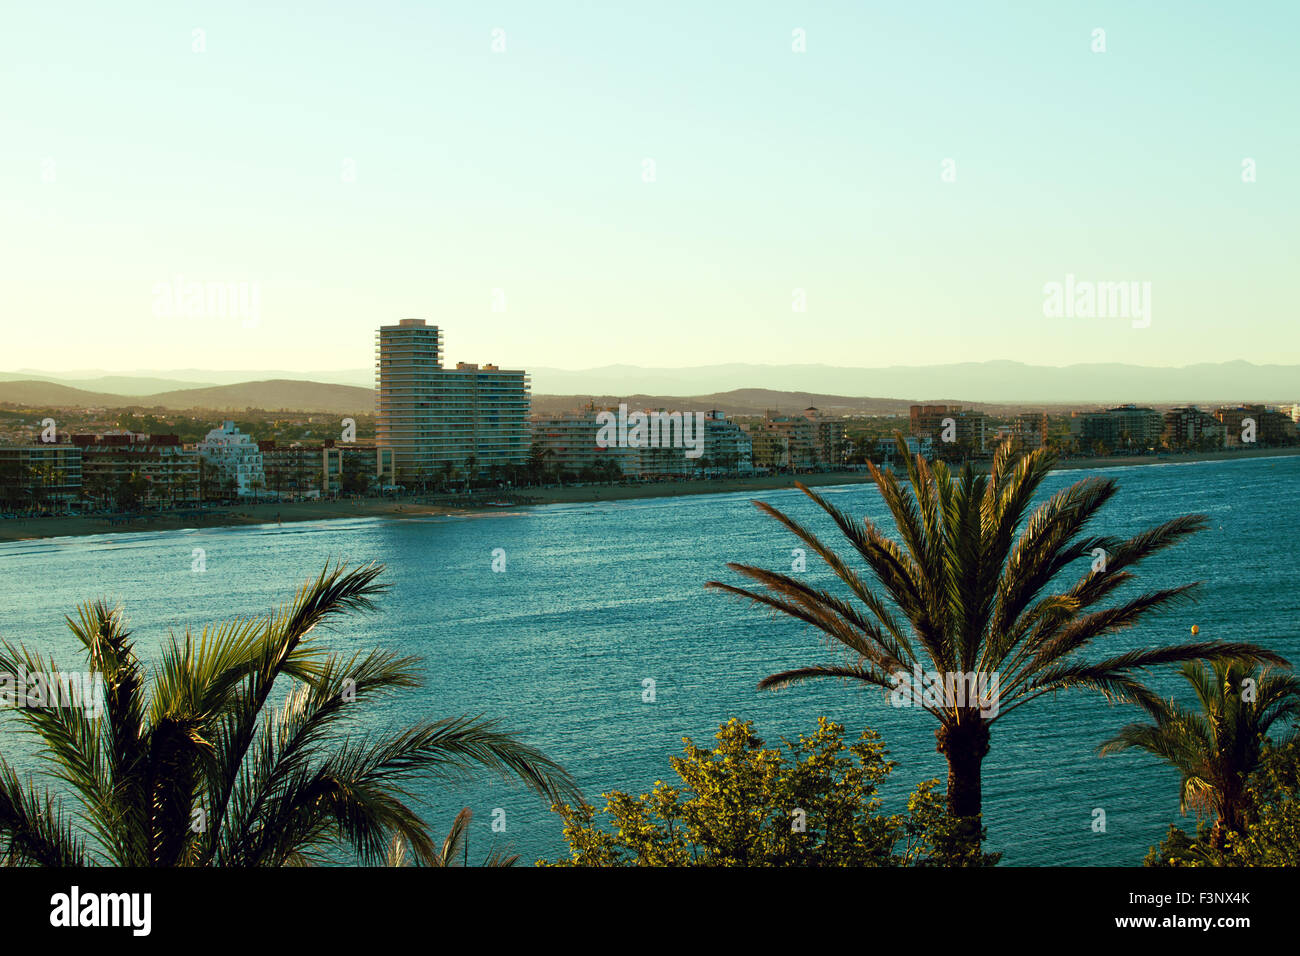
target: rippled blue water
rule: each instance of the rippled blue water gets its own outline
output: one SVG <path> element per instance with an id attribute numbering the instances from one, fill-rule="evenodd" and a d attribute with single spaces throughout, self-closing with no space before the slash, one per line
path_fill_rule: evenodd
<path id="1" fill-rule="evenodd" d="M 367 519 L 209 530 L 91 536 L 0 545 L 0 636 L 69 655 L 74 644 L 61 619 L 78 602 L 104 595 L 123 601 L 146 658 L 172 628 L 195 627 L 227 615 L 265 613 L 332 557 L 385 563 L 391 589 L 377 614 L 354 620 L 330 639 L 346 647 L 381 645 L 423 658 L 426 685 L 365 718 L 376 725 L 474 712 L 496 716 L 569 768 L 590 797 L 612 787 L 640 792 L 670 773 L 667 758 L 680 751 L 682 735 L 707 743 L 720 720 L 749 717 L 768 741 L 812 729 L 819 714 L 841 721 L 855 734 L 867 725 L 880 730 L 898 763 L 889 797 L 895 807 L 917 781 L 947 773 L 934 747 L 933 722 L 921 711 L 891 708 L 886 698 L 831 682 L 759 694 L 755 683 L 769 672 L 830 658 L 813 632 L 702 589 L 704 580 L 727 576 L 727 560 L 788 568 L 796 540 L 753 507 L 750 493 L 531 508 L 517 514 L 394 521 Z M 1145 587 L 1204 580 L 1200 602 L 1108 640 L 1108 650 L 1182 640 L 1197 623 L 1202 638 L 1250 639 L 1300 659 L 1295 573 L 1300 457 L 1106 469 L 1121 485 L 1096 530 L 1122 535 L 1191 510 L 1210 514 L 1211 528 L 1145 565 Z M 1009 864 L 1135 865 L 1177 815 L 1177 774 L 1142 754 L 1096 758 L 1095 747 L 1136 713 L 1082 692 L 1038 700 L 996 724 L 983 784 L 990 843 Z M 518 787 L 485 780 L 428 790 L 435 830 L 444 830 L 462 805 L 475 810 L 470 859 L 507 842 L 527 862 L 564 853 L 560 822 Z M 838 505 L 883 521 L 888 517 L 874 488 L 827 488 Z M 757 495 L 824 529 L 814 507 L 795 490 Z M 1083 477 L 1079 471 L 1050 476 L 1044 495 Z M 206 549 L 207 572 L 191 572 L 194 547 Z M 506 833 L 491 832 L 493 809 L 505 809 Z M 1106 833 L 1092 831 L 1094 807 L 1106 810 Z M 496 548 L 506 549 L 506 573 L 490 570 Z M 642 702 L 643 679 L 656 680 L 656 702 Z M 1172 692 L 1180 683 L 1162 674 L 1155 683 Z M 12 731 L 4 731 L 5 752 L 16 755 Z M 810 557 L 809 575 L 830 578 Z"/>

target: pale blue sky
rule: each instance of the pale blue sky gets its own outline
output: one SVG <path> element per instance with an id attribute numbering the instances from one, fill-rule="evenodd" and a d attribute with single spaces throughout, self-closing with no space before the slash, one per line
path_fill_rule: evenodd
<path id="1" fill-rule="evenodd" d="M 4 367 L 336 369 L 369 365 L 377 325 L 416 315 L 444 327 L 448 358 L 529 367 L 819 362 L 865 366 L 1001 359 L 1043 364 L 1114 360 L 1166 366 L 1206 361 L 1300 362 L 1293 274 L 1300 259 L 1300 129 L 1293 47 L 1300 16 L 1296 2 L 788 3 L 303 3 L 290 10 L 231 0 L 218 3 L 10 4 L 0 40 L 0 305 L 5 314 Z M 1043 317 L 1043 285 L 1065 278 L 1152 282 L 1152 323 Z M 258 283 L 261 310 L 252 328 L 235 317 L 154 315 L 154 286 L 180 275 L 188 281 Z M 791 312 L 792 289 L 806 289 L 807 313 Z M 1242 158 L 1256 160 L 1258 182 L 1242 183 Z M 791 52 L 793 29 L 806 30 L 807 53 Z M 945 158 L 956 160 L 956 182 L 940 181 Z M 1096 27 L 1106 30 L 1106 53 L 1091 52 Z M 505 53 L 492 52 L 493 29 L 505 30 Z M 493 288 L 504 290 L 506 311 L 491 311 Z M 645 158 L 655 160 L 656 182 L 641 181 Z M 194 29 L 205 30 L 206 52 L 192 52 Z"/>

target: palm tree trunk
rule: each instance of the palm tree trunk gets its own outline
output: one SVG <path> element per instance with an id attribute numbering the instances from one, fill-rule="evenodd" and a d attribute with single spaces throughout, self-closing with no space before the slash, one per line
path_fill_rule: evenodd
<path id="1" fill-rule="evenodd" d="M 1221 851 L 1226 848 L 1228 833 L 1245 834 L 1245 815 L 1244 811 L 1245 797 L 1242 786 L 1235 780 L 1222 785 L 1215 801 L 1216 820 L 1210 833 L 1210 845 L 1215 849 Z"/>
<path id="2" fill-rule="evenodd" d="M 989 733 L 987 725 L 975 711 L 972 719 L 965 719 L 965 713 L 953 724 L 943 724 L 936 730 L 937 750 L 946 757 L 949 769 L 947 793 L 947 806 L 949 814 L 958 820 L 960 828 L 970 841 L 978 848 L 982 802 L 982 788 L 981 775 L 982 761 L 989 751 Z"/>

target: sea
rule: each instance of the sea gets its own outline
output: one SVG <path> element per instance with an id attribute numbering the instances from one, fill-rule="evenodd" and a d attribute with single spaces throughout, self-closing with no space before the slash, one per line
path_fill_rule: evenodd
<path id="1" fill-rule="evenodd" d="M 608 790 L 642 793 L 673 776 L 668 758 L 681 753 L 685 737 L 704 747 L 728 717 L 746 718 L 769 745 L 815 730 L 819 715 L 840 722 L 854 738 L 868 727 L 880 732 L 896 765 L 883 792 L 887 810 L 900 810 L 917 782 L 947 776 L 930 716 L 920 709 L 892 707 L 885 693 L 833 681 L 806 683 L 775 692 L 756 689 L 763 676 L 789 668 L 839 660 L 815 631 L 704 587 L 706 580 L 739 581 L 728 561 L 791 570 L 800 542 L 752 503 L 764 500 L 838 542 L 832 523 L 800 492 L 792 489 L 530 507 L 477 516 L 347 520 L 59 538 L 0 544 L 0 638 L 53 654 L 63 668 L 73 667 L 78 646 L 63 620 L 79 603 L 104 596 L 124 606 L 141 658 L 154 662 L 168 637 L 234 616 L 263 615 L 280 606 L 329 562 L 382 563 L 388 588 L 375 612 L 349 618 L 320 638 L 342 652 L 379 647 L 419 658 L 423 685 L 358 711 L 356 732 L 363 737 L 418 722 L 469 714 L 488 716 L 561 763 L 597 806 Z M 1300 456 L 1055 472 L 1043 483 L 1040 499 L 1093 474 L 1116 479 L 1120 489 L 1090 531 L 1126 536 L 1183 513 L 1205 513 L 1209 528 L 1145 563 L 1128 593 L 1200 580 L 1199 600 L 1094 644 L 1095 655 L 1188 640 L 1195 625 L 1201 639 L 1247 640 L 1300 660 L 1300 593 L 1296 581 Z M 1038 699 L 995 722 L 982 782 L 989 849 L 1002 852 L 1004 865 L 1137 865 L 1170 825 L 1195 826 L 1178 812 L 1178 772 L 1142 752 L 1098 757 L 1097 746 L 1140 714 L 1091 692 L 1071 691 Z M 463 806 L 473 810 L 467 859 L 480 862 L 491 849 L 518 854 L 523 865 L 567 856 L 560 819 L 524 788 L 482 772 L 463 780 L 423 779 L 411 788 L 439 838 Z M 873 485 L 824 488 L 837 506 L 889 527 L 888 512 Z M 0 721 L 0 750 L 26 774 L 42 765 L 10 721 Z M 1151 672 L 1150 683 L 1163 694 L 1188 697 L 1184 683 L 1167 669 Z M 806 576 L 834 588 L 833 576 L 809 553 Z"/>

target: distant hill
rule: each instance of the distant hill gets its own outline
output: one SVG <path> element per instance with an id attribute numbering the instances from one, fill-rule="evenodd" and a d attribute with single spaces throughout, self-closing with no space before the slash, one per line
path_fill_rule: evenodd
<path id="1" fill-rule="evenodd" d="M 718 364 L 691 368 L 646 368 L 629 365 L 573 370 L 529 366 L 534 394 L 541 396 L 587 396 L 640 394 L 647 396 L 705 396 L 760 388 L 783 392 L 849 396 L 880 396 L 896 400 L 936 401 L 945 396 L 959 396 L 964 404 L 1068 403 L 1074 405 L 1138 403 L 1181 404 L 1224 404 L 1247 400 L 1277 403 L 1300 402 L 1300 366 L 1260 364 L 1238 361 L 1160 368 L 1120 363 L 1077 364 L 1060 367 L 1029 365 L 1008 360 L 934 365 L 858 368 L 827 365 Z M 164 392 L 272 380 L 299 381 L 371 388 L 374 368 L 302 372 L 175 369 L 110 372 L 104 370 L 0 372 L 0 381 L 43 381 L 96 392 L 149 397 Z"/>
<path id="2" fill-rule="evenodd" d="M 734 364 L 675 369 L 657 369 L 623 365 L 577 371 L 540 368 L 530 370 L 534 391 L 540 394 L 586 394 L 706 395 L 761 386 L 768 389 L 856 396 L 866 395 L 930 401 L 940 396 L 960 396 L 966 404 L 1063 403 L 1082 404 L 1163 403 L 1300 402 L 1300 366 L 1258 365 L 1242 361 L 1159 368 L 1116 363 L 1080 364 L 1062 367 L 1036 366 L 1007 361 L 907 367 L 851 368 L 823 365 L 770 366 Z"/>
<path id="3" fill-rule="evenodd" d="M 319 370 L 307 372 L 262 369 L 258 370 L 215 370 L 183 369 L 110 371 L 101 369 L 59 370 L 22 368 L 12 371 L 0 371 L 0 381 L 44 381 L 92 391 L 130 395 L 148 395 L 165 391 L 221 385 L 235 385 L 254 381 L 289 380 L 371 387 L 374 382 L 374 369 Z"/>
<path id="4" fill-rule="evenodd" d="M 913 400 L 846 396 L 758 389 L 738 389 L 731 391 L 704 395 L 680 396 L 638 394 L 630 395 L 533 395 L 533 413 L 545 415 L 565 413 L 593 403 L 598 407 L 627 403 L 629 409 L 648 408 L 666 408 L 696 411 L 719 410 L 730 416 L 760 416 L 770 410 L 783 414 L 798 414 L 813 406 L 822 414 L 835 417 L 847 415 L 866 416 L 908 415 Z M 977 403 L 951 398 L 926 399 L 928 403 L 978 407 L 992 414 L 1011 414 L 1027 410 L 1067 411 L 1076 405 L 1049 403 Z"/>
<path id="5" fill-rule="evenodd" d="M 53 382 L 37 381 L 0 382 L 0 402 L 42 407 L 85 408 L 159 407 L 179 411 L 199 409 L 239 411 L 251 407 L 271 411 L 326 412 L 336 414 L 374 413 L 374 390 L 351 386 L 288 380 L 273 380 L 175 390 L 146 395 L 124 395 L 88 391 Z M 826 415 L 907 415 L 912 400 L 846 396 L 749 388 L 695 396 L 634 394 L 582 395 L 533 395 L 532 404 L 534 413 L 553 414 L 574 410 L 594 401 L 598 405 L 615 405 L 624 401 L 632 408 L 666 407 L 703 411 L 717 408 L 729 415 L 760 416 L 769 410 L 796 414 L 813 405 Z M 982 404 L 982 408 L 996 414 L 1031 407 L 1052 408 L 1056 406 L 1021 404 L 1012 405 Z M 967 405 L 971 402 L 939 398 L 938 403 Z"/>
<path id="6" fill-rule="evenodd" d="M 267 410 L 370 414 L 374 412 L 374 389 L 353 386 L 277 379 L 228 385 L 174 390 L 145 395 L 125 395 L 89 391 L 51 382 L 35 381 L 0 382 L 0 401 L 31 406 L 116 408 L 134 406 L 175 410 L 203 409 L 236 411 L 251 407 Z"/>
<path id="7" fill-rule="evenodd" d="M 1049 368 L 1006 362 L 908 368 L 852 369 L 823 366 L 724 366 L 671 370 L 616 366 L 579 372 L 533 372 L 533 411 L 548 414 L 571 410 L 593 401 L 602 406 L 625 401 L 632 407 L 671 407 L 696 410 L 716 408 L 733 415 L 762 415 L 768 408 L 789 414 L 813 406 L 830 415 L 906 415 L 912 403 L 972 405 L 998 415 L 1025 409 L 1063 410 L 1134 402 L 1160 407 L 1182 404 L 1214 405 L 1242 402 L 1292 403 L 1300 400 L 1300 366 L 1258 366 L 1241 362 L 1162 369 L 1116 364 Z M 249 408 L 342 414 L 374 412 L 373 387 L 284 378 L 141 392 L 142 384 L 169 380 L 110 376 L 69 384 L 68 380 L 6 380 L 16 373 L 0 373 L 0 402 L 51 407 L 160 407 L 175 410 L 241 410 Z M 744 375 L 745 384 L 728 389 L 687 387 L 693 381 L 711 381 Z M 817 389 L 783 386 L 781 381 L 806 378 L 815 369 Z M 553 389 L 556 381 L 596 381 L 605 387 Z M 672 387 L 646 388 L 644 382 L 661 380 Z"/>
<path id="8" fill-rule="evenodd" d="M 0 381 L 0 402 L 4 402 L 22 405 L 60 407 L 96 407 L 103 406 L 114 407 L 118 405 L 135 403 L 135 398 L 127 402 L 122 396 L 88 391 L 53 382 L 43 381 Z"/>
<path id="9" fill-rule="evenodd" d="M 41 381 L 90 392 L 98 392 L 117 395 L 144 395 L 173 390 L 217 384 L 211 381 L 193 381 L 177 379 L 120 375 L 107 375 L 90 378 L 70 378 L 19 372 L 0 372 L 0 382 Z"/>
<path id="10" fill-rule="evenodd" d="M 1261 365 L 1237 361 L 1161 369 L 1121 363 L 1080 364 L 1056 367 L 997 361 L 942 365 L 857 368 L 823 365 L 777 365 L 723 364 L 690 368 L 643 368 L 626 364 L 581 370 L 529 368 L 535 396 L 705 396 L 763 389 L 785 393 L 836 396 L 882 396 L 882 400 L 940 402 L 946 396 L 960 396 L 959 404 L 1002 405 L 1044 404 L 1097 405 L 1133 402 L 1165 404 L 1227 404 L 1246 400 L 1275 403 L 1300 402 L 1300 365 Z M 0 382 L 40 381 L 98 393 L 138 396 L 140 401 L 164 393 L 220 386 L 243 388 L 250 383 L 271 381 L 354 386 L 368 391 L 373 384 L 373 369 L 324 370 L 313 372 L 150 370 L 123 373 L 89 370 L 56 372 L 24 369 L 0 373 Z M 244 407 L 237 397 L 230 400 L 234 407 Z"/>

